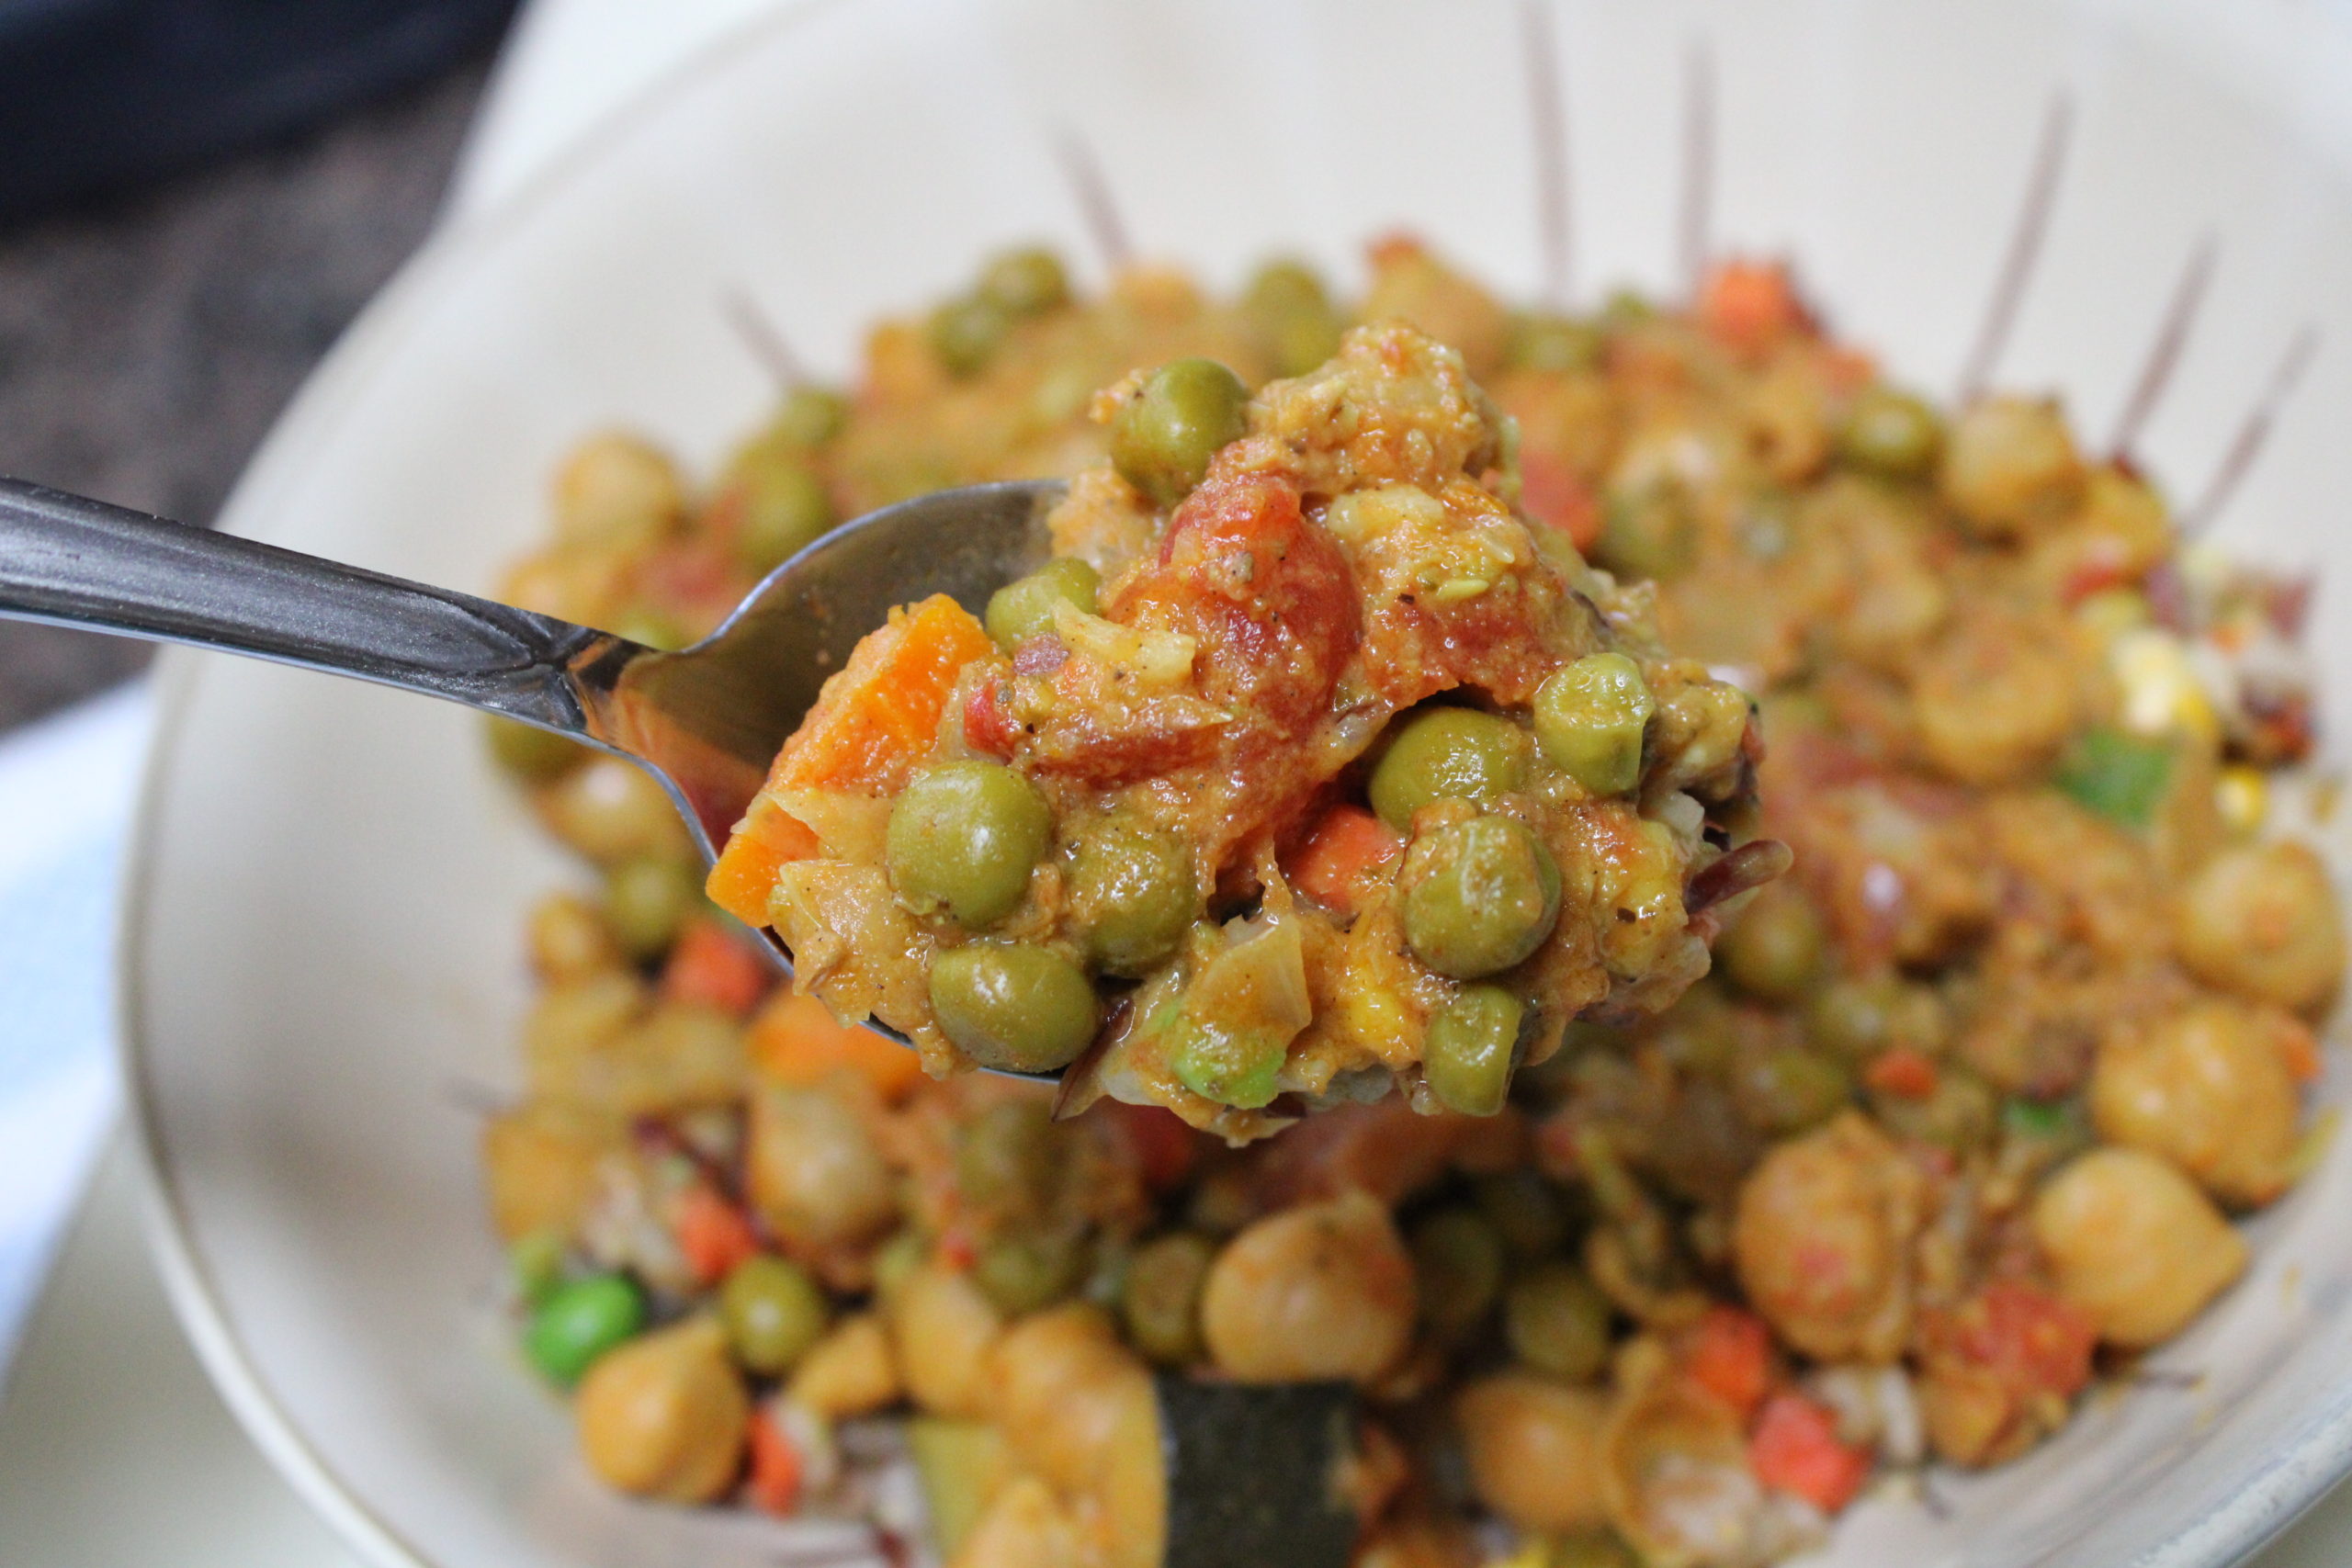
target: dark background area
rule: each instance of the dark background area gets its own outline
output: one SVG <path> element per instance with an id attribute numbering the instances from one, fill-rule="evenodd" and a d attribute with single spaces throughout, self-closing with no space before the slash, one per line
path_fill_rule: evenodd
<path id="1" fill-rule="evenodd" d="M 51 161 L 46 190 L 0 178 L 0 471 L 193 523 L 210 524 L 253 448 L 322 354 L 431 228 L 483 81 L 505 6 L 475 6 L 475 26 L 451 27 L 440 0 L 413 6 L 441 31 L 350 38 L 318 26 L 332 0 L 0 0 L 0 86 L 10 79 L 12 47 L 31 48 L 33 24 L 86 9 L 119 28 L 127 10 L 163 13 L 137 49 L 96 62 L 121 69 L 105 91 L 123 91 L 141 70 L 190 72 L 209 73 L 220 112 L 206 118 L 203 93 L 184 92 L 166 114 L 150 103 L 145 136 L 127 139 L 97 112 L 88 166 L 65 170 L 71 140 L 34 148 L 21 121 L 23 103 L 0 101 L 0 143 L 16 167 L 36 152 Z M 146 662 L 145 644 L 0 621 L 0 729 L 13 727 L 126 677 Z M 232 38 L 254 44 L 245 75 L 217 37 L 191 25 L 216 11 L 240 13 Z M 257 30 L 282 19 L 289 33 Z"/>

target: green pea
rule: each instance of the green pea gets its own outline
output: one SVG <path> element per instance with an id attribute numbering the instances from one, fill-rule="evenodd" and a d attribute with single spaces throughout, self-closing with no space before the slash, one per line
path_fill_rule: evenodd
<path id="1" fill-rule="evenodd" d="M 1635 580 L 1668 581 L 1684 574 L 1696 563 L 1701 543 L 1699 521 L 1690 498 L 1680 485 L 1668 483 L 1652 486 L 1634 493 L 1612 493 L 1605 506 L 1602 531 L 1594 547 L 1597 559 L 1613 572 Z"/>
<path id="2" fill-rule="evenodd" d="M 1306 263 L 1292 258 L 1278 258 L 1263 264 L 1246 285 L 1240 302 L 1244 310 L 1254 317 L 1263 318 L 1306 309 L 1328 310 L 1331 307 L 1327 287 L 1318 274 Z"/>
<path id="3" fill-rule="evenodd" d="M 1639 1559 L 1612 1533 L 1605 1529 L 1566 1536 L 1555 1540 L 1543 1568 L 1640 1568 Z"/>
<path id="4" fill-rule="evenodd" d="M 649 648 L 662 651 L 675 651 L 687 646 L 692 640 L 674 617 L 660 611 L 639 607 L 623 615 L 612 628 L 616 635 Z"/>
<path id="5" fill-rule="evenodd" d="M 2030 1141 L 2071 1144 L 2082 1140 L 2085 1132 L 2079 1110 L 2072 1101 L 2012 1097 L 2002 1103 L 2001 1126 L 2012 1136 Z"/>
<path id="6" fill-rule="evenodd" d="M 965 1201 L 986 1214 L 1024 1216 L 1044 1213 L 1061 1177 L 1066 1144 L 1052 1124 L 1050 1106 L 1042 1100 L 1023 1098 L 994 1104 L 963 1125 L 956 1139 L 956 1190 Z"/>
<path id="7" fill-rule="evenodd" d="M 1545 756 L 1595 796 L 1605 797 L 1630 794 L 1641 781 L 1644 738 L 1657 705 L 1637 664 L 1625 654 L 1611 651 L 1584 656 L 1551 676 L 1538 691 L 1533 708 L 1534 731 Z"/>
<path id="8" fill-rule="evenodd" d="M 1600 366 L 1606 341 L 1601 332 L 1590 323 L 1551 313 L 1531 313 L 1515 319 L 1510 339 L 1509 362 L 1513 368 L 1556 374 L 1590 370 Z"/>
<path id="9" fill-rule="evenodd" d="M 910 1227 L 895 1233 L 875 1251 L 872 1260 L 872 1272 L 875 1294 L 886 1301 L 896 1295 L 899 1291 L 929 1258 L 932 1247 L 921 1232 Z"/>
<path id="10" fill-rule="evenodd" d="M 1034 247 L 1008 251 L 992 257 L 982 269 L 976 290 L 978 297 L 1015 319 L 1037 315 L 1065 302 L 1069 294 L 1067 276 L 1060 260 L 1048 249 Z"/>
<path id="11" fill-rule="evenodd" d="M 1940 998 L 1931 988 L 1889 975 L 1843 978 L 1827 985 L 1815 994 L 1806 1012 L 1807 1031 L 1815 1042 L 1848 1063 L 1860 1066 L 1887 1048 L 1901 1045 L 1934 1055 L 1945 1045 L 1950 1031 L 1949 1014 Z"/>
<path id="12" fill-rule="evenodd" d="M 525 1332 L 524 1348 L 530 1360 L 550 1380 L 566 1386 L 575 1382 L 599 1357 L 636 1334 L 645 1322 L 645 1303 L 637 1287 L 623 1274 L 605 1274 L 570 1281 L 552 1290 L 537 1308 Z"/>
<path id="13" fill-rule="evenodd" d="M 851 409 L 847 399 L 837 390 L 806 384 L 789 391 L 771 427 L 774 435 L 787 446 L 811 451 L 828 445 L 845 427 Z"/>
<path id="14" fill-rule="evenodd" d="M 701 907 L 703 877 L 693 863 L 667 856 L 643 856 L 621 862 L 606 871 L 605 882 L 605 921 L 625 954 L 640 963 L 659 956 L 672 945 L 687 919 Z"/>
<path id="15" fill-rule="evenodd" d="M 1306 266 L 1292 260 L 1269 263 L 1253 278 L 1243 296 L 1241 304 L 1268 352 L 1276 376 L 1299 377 L 1317 367 L 1336 353 L 1345 326 L 1317 276 Z"/>
<path id="16" fill-rule="evenodd" d="M 789 1371 L 826 1332 L 831 1314 L 830 1302 L 812 1275 L 802 1266 L 780 1257 L 763 1255 L 746 1259 L 728 1274 L 719 1295 L 719 1314 L 736 1360 L 747 1371 L 761 1376 L 778 1376 Z"/>
<path id="17" fill-rule="evenodd" d="M 1201 908 L 1189 847 L 1170 837 L 1122 823 L 1082 840 L 1073 856 L 1069 881 L 1070 905 L 1085 921 L 1089 957 L 1104 973 L 1131 977 L 1144 975 L 1177 952 Z"/>
<path id="18" fill-rule="evenodd" d="M 1761 893 L 1717 942 L 1716 953 L 1728 977 L 1744 991 L 1769 1001 L 1792 1002 L 1805 993 L 1821 968 L 1826 947 L 1826 930 L 1810 900 L 1783 883 Z"/>
<path id="19" fill-rule="evenodd" d="M 1012 325 L 1011 319 L 1000 304 L 976 295 L 946 301 L 935 309 L 928 321 L 928 340 L 935 356 L 953 377 L 967 379 L 984 369 L 1001 345 Z"/>
<path id="20" fill-rule="evenodd" d="M 1998 1098 L 1986 1081 L 1957 1064 L 1946 1062 L 1938 1066 L 1936 1087 L 1927 1097 L 1915 1099 L 1891 1094 L 1873 1095 L 1871 1107 L 1878 1121 L 1899 1138 L 1934 1145 L 1958 1153 L 1988 1145 L 2002 1112 Z"/>
<path id="21" fill-rule="evenodd" d="M 802 464 L 783 454 L 764 450 L 737 465 L 733 481 L 742 488 L 742 508 L 730 547 L 738 568 L 749 575 L 763 577 L 831 529 L 836 520 L 831 501 L 821 480 Z"/>
<path id="22" fill-rule="evenodd" d="M 1163 1365 L 1181 1365 L 1198 1360 L 1204 1352 L 1199 1318 L 1199 1303 L 1207 1273 L 1215 1255 L 1214 1242 L 1194 1232 L 1175 1232 L 1152 1240 L 1134 1255 L 1121 1285 L 1120 1310 L 1128 1338 L 1148 1359 Z"/>
<path id="23" fill-rule="evenodd" d="M 998 590 L 989 600 L 984 617 L 989 635 L 1009 654 L 1029 640 L 1055 630 L 1055 606 L 1065 602 L 1087 615 L 1096 611 L 1100 576 L 1086 561 L 1072 558 L 1056 558 L 1037 570 Z"/>
<path id="24" fill-rule="evenodd" d="M 1455 797 L 1483 807 L 1526 785 L 1533 750 L 1527 731 L 1509 719 L 1466 708 L 1440 706 L 1419 710 L 1399 720 L 1370 778 L 1367 794 L 1374 813 L 1397 832 L 1408 831 L 1415 812 L 1440 800 Z"/>
<path id="25" fill-rule="evenodd" d="M 1508 969 L 1532 955 L 1551 933 L 1558 919 L 1562 892 L 1561 875 L 1551 853 L 1526 827 L 1511 819 L 1489 816 L 1451 825 L 1417 840 L 1409 851 L 1402 877 L 1403 923 L 1407 939 L 1416 954 L 1433 970 L 1455 979 L 1472 979 Z"/>
<path id="26" fill-rule="evenodd" d="M 1415 1263 L 1419 1316 L 1441 1342 L 1458 1343 L 1475 1331 L 1499 1296 L 1506 1265 L 1506 1251 L 1500 1233 L 1484 1215 L 1468 1208 L 1448 1208 L 1429 1214 L 1413 1226 L 1408 1242 Z"/>
<path id="27" fill-rule="evenodd" d="M 518 1299 L 526 1305 L 537 1306 L 560 1284 L 562 1268 L 569 1249 L 566 1235 L 555 1229 L 537 1229 L 512 1242 L 508 1250 L 509 1273 Z"/>
<path id="28" fill-rule="evenodd" d="M 1215 1102 L 1246 1110 L 1261 1109 L 1276 1098 L 1280 1075 L 1287 1061 L 1287 1039 L 1260 1030 L 1214 1028 L 1187 1013 L 1181 1014 L 1172 1026 L 1169 1059 L 1170 1069 L 1183 1086 Z"/>
<path id="29" fill-rule="evenodd" d="M 490 716 L 485 721 L 486 741 L 496 763 L 519 780 L 532 784 L 549 783 L 565 776 L 593 756 L 591 750 L 561 735 L 517 721 Z"/>
<path id="30" fill-rule="evenodd" d="M 1942 422 L 1933 408 L 1917 397 L 1883 386 L 1871 386 L 1859 394 L 1837 437 L 1838 455 L 1848 464 L 1891 479 L 1922 478 L 1932 469 L 1942 444 Z"/>
<path id="31" fill-rule="evenodd" d="M 1172 507 L 1200 483 L 1215 453 L 1245 433 L 1248 389 L 1231 369 L 1212 359 L 1187 357 L 1161 367 L 1147 377 L 1139 390 L 1118 410 L 1110 429 L 1110 454 L 1119 475 L 1159 507 Z"/>
<path id="32" fill-rule="evenodd" d="M 1430 1020 L 1421 1055 L 1425 1078 L 1440 1101 L 1450 1110 L 1468 1115 L 1489 1116 L 1498 1113 L 1507 1101 L 1525 1006 L 1519 998 L 1498 985 L 1467 986 Z"/>
<path id="33" fill-rule="evenodd" d="M 1850 1102 L 1853 1085 L 1846 1069 L 1826 1054 L 1795 1046 L 1759 1052 L 1740 1060 L 1732 1082 L 1733 1098 L 1744 1118 L 1759 1131 L 1773 1136 L 1789 1136 L 1820 1123 Z"/>
<path id="34" fill-rule="evenodd" d="M 1022 773 L 997 762 L 970 761 L 942 764 L 919 776 L 903 792 L 892 809 L 886 836 L 887 862 L 896 891 L 910 907 L 927 914 L 943 908 L 966 929 L 984 929 L 1013 912 L 1024 898 L 1032 870 L 1046 850 L 1052 832 L 1052 812 L 1042 792 Z"/>
<path id="35" fill-rule="evenodd" d="M 972 1280 L 1000 1311 L 1008 1316 L 1020 1316 L 1041 1309 L 1073 1293 L 1083 1279 L 1086 1258 L 1075 1236 L 1057 1234 L 1014 1234 L 999 1236 L 982 1247 L 973 1265 Z"/>
<path id="36" fill-rule="evenodd" d="M 1021 943 L 978 943 L 938 953 L 929 976 L 930 999 L 940 1026 L 953 1043 L 984 1067 L 1018 1072 L 1049 1072 L 1069 1065 L 1091 1041 L 1098 1023 L 1098 1003 L 1091 985 L 1077 964 L 1050 949 Z"/>
<path id="37" fill-rule="evenodd" d="M 1480 1213 L 1494 1229 L 1510 1258 L 1523 1261 L 1555 1256 L 1567 1243 L 1571 1218 L 1558 1190 L 1538 1172 L 1522 1168 L 1484 1178 L 1473 1184 L 1473 1195 Z"/>
<path id="38" fill-rule="evenodd" d="M 1582 1382 L 1597 1377 L 1607 1362 L 1611 1346 L 1611 1307 L 1606 1298 L 1578 1269 L 1564 1261 L 1540 1265 L 1511 1283 L 1505 1296 L 1505 1333 L 1518 1359 L 1537 1370 L 1571 1382 Z"/>

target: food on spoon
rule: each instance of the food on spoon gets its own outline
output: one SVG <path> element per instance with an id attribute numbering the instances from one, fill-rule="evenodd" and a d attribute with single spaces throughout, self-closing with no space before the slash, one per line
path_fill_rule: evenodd
<path id="1" fill-rule="evenodd" d="M 1450 344 L 1518 427 L 1519 508 L 1540 548 L 1562 537 L 1654 605 L 1668 641 L 1761 698 L 1770 739 L 1758 829 L 1799 850 L 1792 874 L 1741 893 L 1744 844 L 1699 871 L 1681 896 L 1724 921 L 1713 970 L 1657 1018 L 1572 1021 L 1547 1061 L 1514 1062 L 1530 993 L 1501 976 L 1445 976 L 1407 946 L 1406 890 L 1447 962 L 1524 928 L 1461 929 L 1459 873 L 1489 858 L 1539 916 L 1551 896 L 1510 802 L 1541 778 L 1598 795 L 1692 731 L 1636 649 L 1581 650 L 1516 703 L 1419 702 L 1278 840 L 1272 873 L 1352 960 L 1307 1006 L 1385 1039 L 1399 967 L 1446 997 L 1419 1025 L 1420 1096 L 1327 1109 L 1243 1149 L 1113 1099 L 1058 1122 L 1050 1089 L 974 1073 L 931 1080 L 910 1052 L 774 985 L 746 931 L 674 891 L 688 854 L 666 805 L 625 767 L 503 740 L 500 754 L 593 878 L 535 912 L 526 1096 L 488 1128 L 484 1155 L 530 1358 L 554 1386 L 582 1388 L 583 1438 L 619 1484 L 803 1517 L 866 1519 L 883 1557 L 926 1532 L 950 1568 L 1233 1561 L 1229 1505 L 1285 1533 L 1247 1561 L 1288 1561 L 1334 1535 L 1361 1565 L 1748 1568 L 1808 1550 L 1858 1498 L 1916 1506 L 1883 1473 L 2006 1463 L 2064 1428 L 2096 1380 L 2196 1325 L 2250 1266 L 2236 1216 L 2273 1201 L 2311 1168 L 2329 1132 L 2306 1103 L 2345 951 L 2334 881 L 2291 825 L 2325 817 L 2297 627 L 2309 590 L 2180 543 L 2145 477 L 2084 454 L 2052 405 L 2006 397 L 1947 414 L 1823 333 L 1777 266 L 1727 266 L 1689 309 L 1621 299 L 1592 316 L 1516 314 L 1419 245 L 1385 243 L 1361 310 L 1283 264 L 1225 302 L 1165 272 L 1131 272 L 1082 299 L 1035 255 L 995 265 L 952 313 L 878 328 L 854 397 L 803 390 L 702 497 L 640 443 L 601 448 L 561 495 L 561 538 L 521 571 L 571 617 L 700 631 L 751 584 L 744 509 L 813 487 L 840 518 L 936 484 L 1079 474 L 1052 565 L 974 620 L 942 613 L 868 662 L 878 722 L 832 735 L 810 777 L 889 779 L 903 738 L 962 737 L 969 702 L 942 664 L 1004 663 L 1069 620 L 1111 650 L 1122 577 L 1163 518 L 1116 469 L 1087 395 L 1140 367 L 1213 358 L 1250 388 L 1317 372 L 1351 326 L 1397 313 Z M 1238 992 L 1312 959 L 1310 941 L 1189 947 L 1203 893 L 1196 841 L 1125 817 L 1044 852 L 1075 941 L 1037 944 L 1088 980 L 1056 1007 L 1070 1019 L 1177 962 Z M 1006 896 L 956 825 L 1033 837 L 1034 739 L 1010 733 L 937 786 L 963 815 L 909 814 L 923 899 L 969 911 Z M 752 901 L 822 847 L 813 825 L 763 804 L 739 834 L 721 902 Z M 891 877 L 890 812 L 836 810 L 825 830 L 864 833 L 865 875 Z M 1344 1447 L 1338 1488 L 1291 1481 L 1263 1455 L 1322 1455 Z M 885 936 L 933 922 L 891 897 L 868 911 Z M 1151 475 L 1171 470 L 1178 421 L 1150 427 Z M 1019 906 L 972 953 L 1031 940 Z M 644 1393 L 643 1419 L 607 1427 L 614 1390 Z M 1366 954 L 1345 942 L 1376 924 L 1396 944 Z"/>
<path id="2" fill-rule="evenodd" d="M 1635 596 L 1512 510 L 1506 418 L 1470 378 L 1460 355 L 1402 322 L 1357 328 L 1326 364 L 1251 395 L 1224 365 L 1186 358 L 1125 380 L 1098 400 L 1110 460 L 1080 474 L 1046 525 L 1064 553 L 995 596 L 984 623 L 940 597 L 909 607 L 863 642 L 778 755 L 759 801 L 711 876 L 711 893 L 747 924 L 772 924 L 796 955 L 802 983 L 846 1020 L 869 1015 L 910 1036 L 934 1074 L 970 1065 L 1050 1073 L 1088 1054 L 1081 1093 L 1169 1106 L 1193 1124 L 1242 1139 L 1391 1081 L 1424 1107 L 1497 1112 L 1517 1067 L 1548 1058 L 1571 1019 L 1656 1010 L 1703 973 L 1716 917 L 1689 906 L 1690 885 L 1723 858 L 1759 750 L 1745 695 L 1657 647 Z M 1333 881 L 1327 819 L 1369 805 L 1396 850 Z M 1285 867 L 1314 844 L 1302 887 Z"/>

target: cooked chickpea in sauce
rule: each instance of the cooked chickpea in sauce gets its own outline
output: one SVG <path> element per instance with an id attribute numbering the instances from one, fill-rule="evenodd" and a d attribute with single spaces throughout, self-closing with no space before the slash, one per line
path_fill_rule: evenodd
<path id="1" fill-rule="evenodd" d="M 1089 294 L 1044 250 L 992 257 L 961 296 L 875 329 L 853 388 L 798 388 L 706 485 L 636 435 L 594 436 L 557 473 L 548 540 L 506 582 L 513 600 L 671 647 L 707 633 L 763 572 L 842 521 L 935 487 L 1066 476 L 1046 558 L 985 604 L 915 604 L 867 638 L 786 749 L 707 887 L 660 792 L 627 766 L 506 728 L 492 753 L 583 871 L 531 916 L 524 1095 L 484 1134 L 491 1218 L 509 1247 L 525 1358 L 571 1401 L 589 1472 L 649 1501 L 864 1520 L 889 1550 L 920 1540 L 945 1568 L 1157 1568 L 1205 1472 L 1173 1465 L 1168 1379 L 1263 1396 L 1309 1384 L 1355 1390 L 1342 1481 L 1361 1568 L 1755 1568 L 1808 1550 L 1884 1475 L 2013 1461 L 2064 1427 L 2090 1385 L 2225 1305 L 2252 1259 L 2235 1222 L 2289 1194 L 2327 1132 L 2307 1103 L 2346 952 L 2332 873 L 2296 826 L 2325 814 L 2297 625 L 2307 591 L 2183 541 L 2147 476 L 2085 448 L 2058 402 L 2002 393 L 1940 409 L 1829 334 L 1778 265 L 1728 261 L 1680 304 L 1618 298 L 1591 316 L 1515 310 L 1419 241 L 1385 240 L 1352 298 L 1295 261 L 1269 263 L 1232 298 L 1143 266 Z M 744 925 L 772 925 L 796 954 L 801 990 L 783 987 Z"/>

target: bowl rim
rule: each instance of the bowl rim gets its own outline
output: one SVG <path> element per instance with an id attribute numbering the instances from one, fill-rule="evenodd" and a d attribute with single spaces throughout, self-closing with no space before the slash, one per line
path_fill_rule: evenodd
<path id="1" fill-rule="evenodd" d="M 269 1388 L 232 1322 L 198 1247 L 162 1133 L 144 1001 L 149 904 L 162 799 L 209 656 L 187 648 L 164 646 L 152 675 L 155 715 L 117 883 L 112 1049 L 124 1089 L 126 1133 L 141 1192 L 146 1235 L 172 1309 L 205 1371 L 246 1435 L 300 1498 L 373 1568 L 444 1568 L 373 1508 L 314 1446 Z M 236 529 L 292 478 L 299 464 L 380 359 L 411 330 L 412 302 L 475 261 L 600 161 L 604 153 L 704 77 L 820 15 L 845 9 L 861 0 L 771 0 L 769 6 L 729 26 L 630 93 L 484 208 L 451 212 L 360 310 L 272 425 L 221 507 L 220 525 Z M 2222 1568 L 2250 1557 L 2352 1474 L 2352 1381 L 2257 1466 L 2239 1488 L 2132 1562 L 2128 1568 Z M 2352 134 L 2329 137 L 2303 115 L 2281 117 L 2304 141 L 2352 156 Z M 2124 26 L 2125 14 L 2103 0 L 2045 0 L 2051 6 Z M 2255 26 L 2305 32 L 2317 24 L 2307 17 L 2273 17 Z M 2177 20 L 2184 6 L 2165 3 L 2148 20 Z"/>

